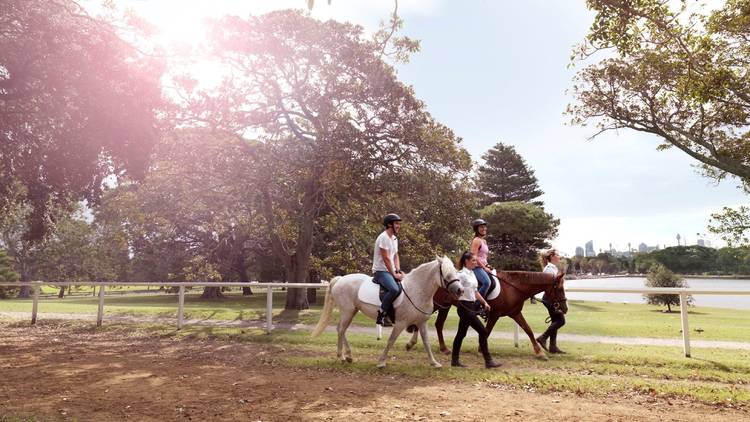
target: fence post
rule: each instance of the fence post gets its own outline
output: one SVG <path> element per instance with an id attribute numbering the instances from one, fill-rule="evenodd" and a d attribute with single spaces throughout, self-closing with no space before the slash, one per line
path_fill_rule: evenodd
<path id="1" fill-rule="evenodd" d="M 178 330 L 182 328 L 184 323 L 184 304 L 185 286 L 181 285 L 179 286 L 178 301 Z"/>
<path id="2" fill-rule="evenodd" d="M 31 325 L 35 325 L 37 320 L 38 306 L 39 295 L 41 287 L 40 283 L 32 283 L 32 291 L 33 289 L 32 295 L 33 299 L 32 300 L 32 314 Z"/>
<path id="3" fill-rule="evenodd" d="M 514 345 L 517 349 L 519 346 L 519 326 L 514 320 Z"/>
<path id="4" fill-rule="evenodd" d="M 272 327 L 272 314 L 273 298 L 273 294 L 272 287 L 267 287 L 267 304 L 266 309 L 267 313 L 266 317 L 266 323 L 267 333 L 270 334 Z"/>
<path id="5" fill-rule="evenodd" d="M 99 289 L 99 300 L 98 304 L 97 323 L 97 327 L 101 327 L 103 319 L 104 303 L 105 284 L 100 284 Z"/>
<path id="6" fill-rule="evenodd" d="M 681 317 L 682 329 L 684 344 L 684 352 L 686 357 L 691 357 L 690 348 L 689 331 L 688 316 L 687 307 L 688 309 L 687 298 L 687 294 L 683 292 L 680 295 L 680 307 Z"/>

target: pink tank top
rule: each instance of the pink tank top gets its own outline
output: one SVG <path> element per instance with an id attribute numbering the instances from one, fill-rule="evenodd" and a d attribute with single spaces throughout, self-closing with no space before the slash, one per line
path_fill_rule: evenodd
<path id="1" fill-rule="evenodd" d="M 486 243 L 487 242 L 482 239 L 480 239 L 481 241 L 479 249 L 476 257 L 479 262 L 484 266 L 486 266 L 488 261 L 488 255 L 489 251 L 488 247 Z"/>

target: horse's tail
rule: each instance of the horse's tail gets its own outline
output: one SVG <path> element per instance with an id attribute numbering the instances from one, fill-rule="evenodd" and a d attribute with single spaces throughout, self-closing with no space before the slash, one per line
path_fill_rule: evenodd
<path id="1" fill-rule="evenodd" d="M 311 337 L 317 337 L 323 332 L 330 322 L 331 316 L 333 310 L 334 302 L 331 296 L 331 290 L 334 285 L 341 277 L 334 277 L 330 282 L 327 288 L 325 298 L 323 310 L 318 323 L 311 333 Z"/>

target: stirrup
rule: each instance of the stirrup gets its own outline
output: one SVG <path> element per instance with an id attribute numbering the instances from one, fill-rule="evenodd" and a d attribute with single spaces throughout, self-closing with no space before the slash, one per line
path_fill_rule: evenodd
<path id="1" fill-rule="evenodd" d="M 381 311 L 378 311 L 377 319 L 376 320 L 376 324 L 385 327 L 390 327 L 393 325 L 386 313 Z"/>

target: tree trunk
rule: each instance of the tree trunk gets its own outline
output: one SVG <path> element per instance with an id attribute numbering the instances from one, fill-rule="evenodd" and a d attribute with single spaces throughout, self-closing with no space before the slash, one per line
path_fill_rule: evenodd
<path id="1" fill-rule="evenodd" d="M 216 299 L 223 298 L 224 296 L 222 292 L 220 287 L 206 286 L 205 286 L 203 292 L 201 296 L 201 299 Z"/>
<path id="2" fill-rule="evenodd" d="M 671 311 L 671 307 L 669 302 L 667 302 L 668 309 L 668 313 L 669 313 L 673 312 Z"/>
<path id="3" fill-rule="evenodd" d="M 21 286 L 18 294 L 18 298 L 30 298 L 31 296 L 31 288 L 28 286 Z M 26 271 L 22 271 L 21 274 L 21 282 L 25 282 L 24 283 L 28 282 L 30 277 Z"/>
<path id="4" fill-rule="evenodd" d="M 237 271 L 239 275 L 240 282 L 245 283 L 249 283 L 250 281 L 247 271 L 247 268 L 245 264 L 245 259 L 241 252 L 238 256 L 236 264 Z M 254 295 L 250 287 L 244 287 L 243 285 L 242 290 L 243 296 Z"/>
<path id="5" fill-rule="evenodd" d="M 313 288 L 307 288 L 307 299 L 309 304 L 317 304 L 317 289 Z M 309 276 L 308 283 L 321 283 L 320 274 L 314 270 L 309 271 Z"/>
<path id="6" fill-rule="evenodd" d="M 65 293 L 65 286 L 61 286 L 58 294 L 58 298 L 63 298 Z"/>

